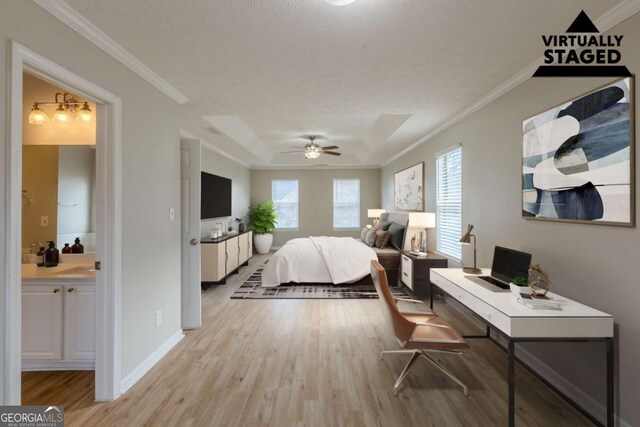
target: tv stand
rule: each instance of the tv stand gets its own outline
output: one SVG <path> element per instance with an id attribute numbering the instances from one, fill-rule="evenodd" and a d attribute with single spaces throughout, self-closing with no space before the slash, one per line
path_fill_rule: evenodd
<path id="1" fill-rule="evenodd" d="M 201 286 L 204 291 L 212 285 L 216 285 L 225 284 L 228 277 L 233 274 L 237 274 L 239 270 L 242 266 L 247 266 L 253 254 L 252 231 L 246 231 L 241 233 L 233 232 L 218 238 L 207 238 L 201 239 Z"/>

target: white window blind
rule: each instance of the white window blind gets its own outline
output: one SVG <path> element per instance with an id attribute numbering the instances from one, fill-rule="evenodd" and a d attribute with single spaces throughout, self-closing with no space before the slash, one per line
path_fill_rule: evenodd
<path id="1" fill-rule="evenodd" d="M 462 166 L 461 161 L 462 153 L 460 147 L 437 156 L 436 161 L 436 193 L 437 225 L 437 247 L 439 252 L 460 261 L 461 257 L 461 246 L 459 242 L 461 235 L 461 226 Z"/>
<path id="2" fill-rule="evenodd" d="M 298 180 L 272 180 L 272 198 L 277 216 L 276 224 L 277 228 L 298 228 L 298 205 L 299 201 L 298 194 Z"/>
<path id="3" fill-rule="evenodd" d="M 333 228 L 360 228 L 360 180 L 356 179 L 334 179 L 333 184 Z"/>

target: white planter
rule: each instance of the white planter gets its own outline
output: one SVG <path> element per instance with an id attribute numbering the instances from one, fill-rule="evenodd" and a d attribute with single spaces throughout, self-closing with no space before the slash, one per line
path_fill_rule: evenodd
<path id="1" fill-rule="evenodd" d="M 523 286 L 518 286 L 512 283 L 509 284 L 511 292 L 516 298 L 519 298 L 520 297 L 520 293 L 526 293 L 528 288 L 527 286 L 521 287 Z"/>
<path id="2" fill-rule="evenodd" d="M 265 254 L 269 253 L 273 240 L 273 235 L 269 233 L 264 234 L 254 234 L 254 243 L 256 251 L 260 254 Z"/>

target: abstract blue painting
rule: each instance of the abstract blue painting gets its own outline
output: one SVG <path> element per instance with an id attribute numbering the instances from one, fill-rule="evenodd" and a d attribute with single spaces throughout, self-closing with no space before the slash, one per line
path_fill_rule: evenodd
<path id="1" fill-rule="evenodd" d="M 634 97 L 632 79 L 624 78 L 523 121 L 522 198 L 522 215 L 527 218 L 634 226 L 633 188 L 633 165 L 634 141 L 632 129 Z"/>

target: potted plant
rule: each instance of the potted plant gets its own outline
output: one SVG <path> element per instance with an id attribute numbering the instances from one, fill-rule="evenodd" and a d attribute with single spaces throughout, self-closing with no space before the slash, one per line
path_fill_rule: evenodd
<path id="1" fill-rule="evenodd" d="M 250 223 L 249 228 L 254 234 L 254 242 L 256 250 L 259 254 L 267 254 L 271 247 L 273 240 L 273 233 L 275 229 L 277 216 L 272 201 L 266 201 L 268 202 L 258 204 L 254 207 L 249 207 L 249 219 Z"/>
<path id="2" fill-rule="evenodd" d="M 520 297 L 520 293 L 524 292 L 525 290 L 526 289 L 523 289 L 528 287 L 528 282 L 527 278 L 521 277 L 515 277 L 510 284 L 510 289 L 512 294 L 517 297 Z"/>

